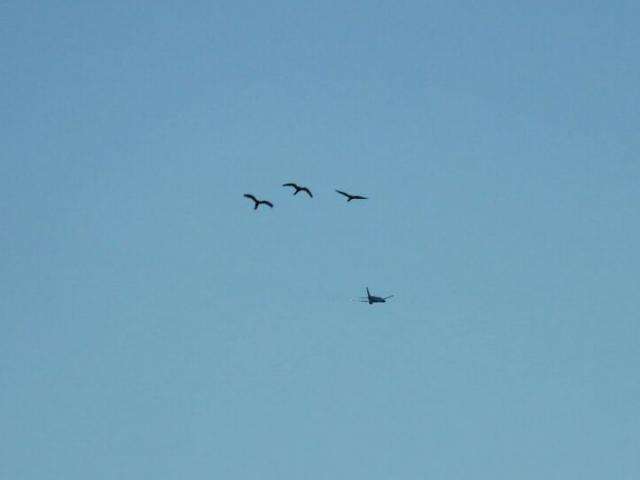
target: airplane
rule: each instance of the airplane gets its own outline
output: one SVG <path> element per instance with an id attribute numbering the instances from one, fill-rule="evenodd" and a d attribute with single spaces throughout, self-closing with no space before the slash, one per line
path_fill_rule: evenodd
<path id="1" fill-rule="evenodd" d="M 360 297 L 360 302 L 365 303 L 371 304 L 378 303 L 385 303 L 387 299 L 394 297 L 394 295 L 392 295 L 385 297 L 374 296 L 370 294 L 368 287 L 366 287 L 367 297 Z"/>

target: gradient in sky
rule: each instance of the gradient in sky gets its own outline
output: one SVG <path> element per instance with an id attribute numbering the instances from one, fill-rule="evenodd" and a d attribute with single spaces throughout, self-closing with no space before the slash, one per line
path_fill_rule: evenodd
<path id="1" fill-rule="evenodd" d="M 635 479 L 640 477 L 639 179 L 640 69 L 640 4 L 634 1 L 434 2 L 15 2 L 0 6 L 1 203 L 0 256 L 0 478 L 13 480 L 183 478 L 266 479 Z M 367 286 L 376 294 L 397 294 L 391 303 L 373 306 L 352 302 Z M 281 187 L 288 180 L 310 186 L 316 197 L 311 200 Z M 275 208 L 254 212 L 244 192 L 273 200 Z M 333 188 L 371 196 L 369 201 L 346 204 Z"/>

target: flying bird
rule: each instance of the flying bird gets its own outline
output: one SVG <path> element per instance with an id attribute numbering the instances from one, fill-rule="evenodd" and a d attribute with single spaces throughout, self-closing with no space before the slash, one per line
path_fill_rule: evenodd
<path id="1" fill-rule="evenodd" d="M 358 195 L 353 195 L 343 191 L 338 190 L 334 190 L 338 193 L 346 197 L 347 197 L 347 202 L 349 202 L 353 200 L 361 200 L 368 199 L 368 197 L 366 197 Z"/>
<path id="2" fill-rule="evenodd" d="M 286 187 L 293 187 L 296 191 L 292 194 L 295 195 L 302 191 L 306 193 L 310 196 L 309 197 L 313 198 L 312 192 L 306 187 L 301 187 L 295 183 L 286 183 L 281 186 Z"/>
<path id="3" fill-rule="evenodd" d="M 254 195 L 250 194 L 244 194 L 243 196 L 250 199 L 255 203 L 254 207 L 254 211 L 258 209 L 259 205 L 263 204 L 273 208 L 273 204 L 269 201 L 265 200 L 258 200 Z"/>

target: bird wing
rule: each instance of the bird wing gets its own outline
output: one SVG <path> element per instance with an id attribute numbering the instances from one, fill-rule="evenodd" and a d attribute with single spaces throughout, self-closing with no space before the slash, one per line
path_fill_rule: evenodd
<path id="1" fill-rule="evenodd" d="M 292 187 L 297 188 L 297 185 L 294 183 L 286 183 L 281 186 L 286 187 Z"/>
<path id="2" fill-rule="evenodd" d="M 313 197 L 313 195 L 309 189 L 305 187 L 303 187 L 299 190 L 306 192 L 312 199 Z"/>
<path id="3" fill-rule="evenodd" d="M 272 208 L 273 208 L 274 205 L 269 201 L 264 200 L 259 203 L 261 203 L 265 204 Z"/>
<path id="4" fill-rule="evenodd" d="M 335 191 L 340 194 L 349 198 L 350 196 L 351 198 L 351 195 L 343 191 L 338 190 L 336 189 Z"/>
<path id="5" fill-rule="evenodd" d="M 251 194 L 244 194 L 243 196 L 252 200 L 255 202 L 258 202 L 257 198 Z"/>
<path id="6" fill-rule="evenodd" d="M 358 195 L 352 195 L 351 198 L 354 199 L 368 199 L 368 197 L 366 197 Z"/>

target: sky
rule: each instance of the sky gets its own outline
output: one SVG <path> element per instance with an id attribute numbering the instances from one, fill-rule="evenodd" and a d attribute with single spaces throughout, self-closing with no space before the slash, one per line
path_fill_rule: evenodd
<path id="1" fill-rule="evenodd" d="M 640 477 L 639 187 L 640 113 L 640 3 L 633 1 L 368 1 L 280 1 L 266 2 L 3 2 L 0 8 L 0 93 L 2 153 L 0 163 L 0 477 L 13 480 L 183 478 L 268 479 L 635 479 Z M 353 301 L 368 286 L 376 295 L 396 295 L 389 303 L 371 306 Z M 295 196 L 280 185 L 291 180 L 310 187 L 315 197 Z M 273 201 L 275 208 L 253 211 L 247 192 Z M 335 188 L 371 197 L 347 204 Z"/>

